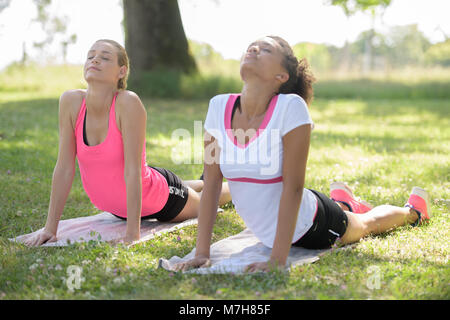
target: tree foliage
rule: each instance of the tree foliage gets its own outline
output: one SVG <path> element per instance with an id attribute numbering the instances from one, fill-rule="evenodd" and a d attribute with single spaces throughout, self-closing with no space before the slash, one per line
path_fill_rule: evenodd
<path id="1" fill-rule="evenodd" d="M 331 66 L 331 56 L 330 52 L 325 44 L 318 44 L 307 42 L 299 43 L 293 46 L 294 54 L 298 57 L 306 58 L 309 63 L 314 70 L 323 71 L 328 70 Z"/>
<path id="2" fill-rule="evenodd" d="M 392 0 L 330 0 L 330 4 L 341 7 L 346 15 L 349 16 L 361 11 L 372 11 L 378 7 L 385 8 L 389 6 Z"/>
<path id="3" fill-rule="evenodd" d="M 425 62 L 430 65 L 440 65 L 449 67 L 450 65 L 450 39 L 447 39 L 446 41 L 435 44 L 429 47 L 427 51 L 425 53 Z"/>
<path id="4" fill-rule="evenodd" d="M 46 35 L 44 39 L 40 41 L 36 41 L 33 43 L 34 47 L 44 50 L 46 46 L 47 46 L 53 43 L 57 36 L 64 38 L 60 40 L 60 44 L 62 48 L 64 61 L 67 53 L 67 46 L 76 42 L 77 38 L 76 34 L 66 35 L 67 31 L 67 26 L 68 18 L 65 16 L 61 17 L 57 16 L 52 16 L 49 11 L 49 8 L 53 0 L 32 0 L 36 6 L 37 10 L 37 17 L 33 20 L 40 24 L 42 28 Z"/>

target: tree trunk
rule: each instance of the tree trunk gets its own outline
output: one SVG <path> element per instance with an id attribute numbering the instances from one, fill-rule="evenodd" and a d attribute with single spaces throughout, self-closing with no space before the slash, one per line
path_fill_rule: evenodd
<path id="1" fill-rule="evenodd" d="M 131 74 L 147 71 L 166 69 L 188 73 L 196 70 L 196 65 L 194 59 L 189 52 L 188 44 L 182 23 L 177 0 L 123 0 L 125 35 L 125 45 L 130 59 L 131 69 Z"/>

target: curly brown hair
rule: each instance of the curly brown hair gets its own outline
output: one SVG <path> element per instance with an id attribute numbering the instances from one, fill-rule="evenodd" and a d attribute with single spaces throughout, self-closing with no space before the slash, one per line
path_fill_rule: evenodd
<path id="1" fill-rule="evenodd" d="M 277 36 L 267 36 L 273 39 L 281 46 L 284 57 L 282 64 L 288 73 L 289 75 L 289 80 L 281 85 L 279 89 L 279 93 L 287 94 L 294 93 L 302 97 L 309 106 L 313 99 L 313 89 L 312 85 L 316 80 L 310 69 L 309 64 L 305 58 L 298 60 L 288 42 L 282 38 Z"/>

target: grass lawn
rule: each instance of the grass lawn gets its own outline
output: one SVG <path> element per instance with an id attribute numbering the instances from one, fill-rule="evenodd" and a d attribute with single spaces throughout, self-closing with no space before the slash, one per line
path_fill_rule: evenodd
<path id="1" fill-rule="evenodd" d="M 58 93 L 32 91 L 21 93 L 11 90 L 0 93 L 0 299 L 450 299 L 449 242 L 449 209 L 444 199 L 450 199 L 450 100 L 332 100 L 318 99 L 309 107 L 316 126 L 313 132 L 305 186 L 328 194 L 330 181 L 338 180 L 347 182 L 357 195 L 376 205 L 387 204 L 403 206 L 413 185 L 421 186 L 430 192 L 432 223 L 416 228 L 408 226 L 374 237 L 365 238 L 352 249 L 327 254 L 314 264 L 293 268 L 290 272 L 259 275 L 191 275 L 175 274 L 156 268 L 159 257 L 184 256 L 195 247 L 196 227 L 192 226 L 157 238 L 129 249 L 100 243 L 79 244 L 63 248 L 31 248 L 8 242 L 8 238 L 44 227 L 51 186 L 51 178 L 58 151 Z M 149 164 L 168 168 L 185 179 L 197 179 L 202 172 L 202 164 L 175 164 L 170 155 L 180 145 L 172 136 L 173 129 L 184 128 L 194 134 L 194 120 L 205 120 L 208 100 L 193 101 L 142 99 L 148 111 L 147 138 L 147 160 Z M 98 214 L 83 191 L 78 170 L 62 219 Z M 231 205 L 226 205 L 224 213 L 219 215 L 214 231 L 214 242 L 244 230 L 244 224 Z M 70 293 L 65 281 L 68 277 L 67 268 L 72 265 L 82 266 L 82 288 Z M 375 266 L 380 280 L 379 286 L 370 285 Z M 201 140 L 196 139 L 196 147 L 201 146 Z"/>

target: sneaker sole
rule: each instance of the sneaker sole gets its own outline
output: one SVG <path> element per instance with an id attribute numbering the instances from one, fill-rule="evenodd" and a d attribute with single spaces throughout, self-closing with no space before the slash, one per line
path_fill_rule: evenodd
<path id="1" fill-rule="evenodd" d="M 371 210 L 373 209 L 373 205 L 364 200 L 360 200 L 355 197 L 352 191 L 345 183 L 339 182 L 334 182 L 330 184 L 330 195 L 333 190 L 341 190 L 348 194 L 351 198 L 367 207 Z"/>
<path id="2" fill-rule="evenodd" d="M 360 200 L 356 199 L 349 187 L 345 184 L 340 182 L 334 182 L 330 184 L 330 195 L 333 190 L 342 190 L 347 193 L 350 197 L 356 201 L 360 202 L 362 204 L 371 209 L 373 209 L 373 205 L 364 200 Z"/>
<path id="3" fill-rule="evenodd" d="M 354 199 L 355 198 L 352 192 L 349 188 L 348 186 L 343 183 L 339 182 L 332 182 L 330 186 L 330 193 L 334 190 L 342 190 L 346 192 L 350 197 Z"/>
<path id="4" fill-rule="evenodd" d="M 411 193 L 412 194 L 414 194 L 424 199 L 426 204 L 426 208 L 429 220 L 430 218 L 431 220 L 431 212 L 429 209 L 429 196 L 427 191 L 422 188 L 418 187 L 413 187 Z"/>

